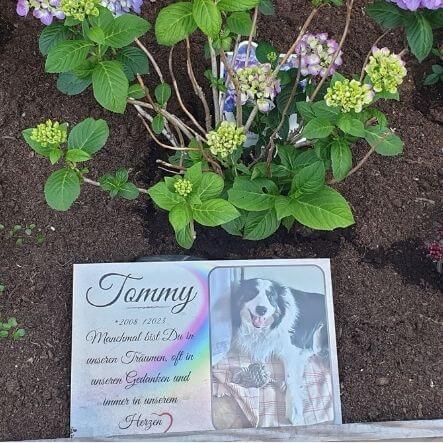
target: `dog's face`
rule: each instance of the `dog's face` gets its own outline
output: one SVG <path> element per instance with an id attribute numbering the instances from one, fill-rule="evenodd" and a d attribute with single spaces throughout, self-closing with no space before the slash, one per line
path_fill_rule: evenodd
<path id="1" fill-rule="evenodd" d="M 275 328 L 281 321 L 285 312 L 284 288 L 278 284 L 268 280 L 258 279 L 244 280 L 233 296 L 232 311 L 234 326 L 247 325 L 259 329 Z"/>

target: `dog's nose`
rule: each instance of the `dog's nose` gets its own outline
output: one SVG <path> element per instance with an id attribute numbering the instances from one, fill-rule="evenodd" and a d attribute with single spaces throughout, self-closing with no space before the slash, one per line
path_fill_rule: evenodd
<path id="1" fill-rule="evenodd" d="M 267 311 L 267 308 L 263 306 L 257 306 L 256 308 L 256 312 L 259 316 L 263 316 Z"/>

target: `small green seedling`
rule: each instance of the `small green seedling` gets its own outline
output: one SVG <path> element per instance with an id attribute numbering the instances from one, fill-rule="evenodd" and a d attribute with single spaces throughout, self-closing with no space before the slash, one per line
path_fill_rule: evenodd
<path id="1" fill-rule="evenodd" d="M 11 317 L 5 322 L 0 322 L 0 339 L 8 338 L 8 337 L 15 341 L 22 339 L 26 334 L 26 330 L 22 328 L 18 328 L 18 324 L 15 317 Z"/>

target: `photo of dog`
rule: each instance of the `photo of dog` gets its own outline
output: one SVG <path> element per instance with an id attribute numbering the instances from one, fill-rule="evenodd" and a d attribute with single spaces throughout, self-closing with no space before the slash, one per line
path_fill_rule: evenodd
<path id="1" fill-rule="evenodd" d="M 306 387 L 310 383 L 306 379 L 307 374 L 315 373 L 315 383 L 323 383 L 320 387 L 322 406 L 326 412 L 317 414 L 318 423 L 331 416 L 332 394 L 330 387 L 330 372 L 327 312 L 324 293 L 303 291 L 279 282 L 273 278 L 269 268 L 265 268 L 261 270 L 262 277 L 245 278 L 244 272 L 237 273 L 231 281 L 230 303 L 231 336 L 229 348 L 225 358 L 220 361 L 213 367 L 215 400 L 216 410 L 213 414 L 215 427 L 231 425 L 225 421 L 229 410 L 235 408 L 237 414 L 245 413 L 248 419 L 242 421 L 234 420 L 235 426 L 253 426 L 300 425 L 307 424 L 305 404 L 307 400 Z M 308 370 L 314 365 L 316 370 Z M 319 410 L 318 405 L 311 409 Z M 233 405 L 232 399 L 236 401 L 237 405 Z M 318 398 L 312 394 L 310 398 Z"/>

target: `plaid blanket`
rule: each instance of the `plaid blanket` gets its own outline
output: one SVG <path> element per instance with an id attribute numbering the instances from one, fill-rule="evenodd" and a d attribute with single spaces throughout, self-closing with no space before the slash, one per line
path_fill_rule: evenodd
<path id="1" fill-rule="evenodd" d="M 247 355 L 230 351 L 227 356 L 212 368 L 213 382 L 213 397 L 229 399 L 231 406 L 224 406 L 222 413 L 212 412 L 217 416 L 218 428 L 228 428 L 233 426 L 248 427 L 275 427 L 293 425 L 286 416 L 286 391 L 284 386 L 285 372 L 283 363 L 275 358 L 263 365 L 269 375 L 270 382 L 261 387 L 246 387 L 232 381 L 233 370 L 238 372 L 241 368 L 247 369 L 252 362 Z M 304 371 L 305 384 L 302 390 L 303 400 L 303 424 L 307 425 L 329 421 L 333 420 L 333 406 L 332 385 L 329 368 L 325 360 L 317 355 L 312 355 L 307 361 Z M 239 420 L 238 416 L 244 414 L 244 420 Z M 214 409 L 221 403 L 215 402 Z"/>

